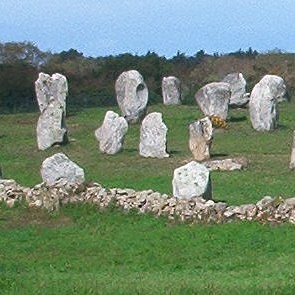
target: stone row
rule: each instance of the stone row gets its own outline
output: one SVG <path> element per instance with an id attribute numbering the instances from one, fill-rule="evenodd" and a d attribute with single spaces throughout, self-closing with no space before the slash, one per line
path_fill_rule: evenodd
<path id="1" fill-rule="evenodd" d="M 25 201 L 29 207 L 34 207 L 41 208 L 51 211 L 59 210 L 60 206 L 72 203 L 88 203 L 97 205 L 100 208 L 106 208 L 112 204 L 126 211 L 135 209 L 140 213 L 151 213 L 157 216 L 165 216 L 169 219 L 179 222 L 196 223 L 222 223 L 231 222 L 235 220 L 248 221 L 258 221 L 262 223 L 270 223 L 279 224 L 285 222 L 289 222 L 295 225 L 295 198 L 291 198 L 285 199 L 266 196 L 260 200 L 255 204 L 245 204 L 237 206 L 231 206 L 224 202 L 215 202 L 212 200 L 206 200 L 202 198 L 177 198 L 151 190 L 140 191 L 138 192 L 132 189 L 125 189 L 117 188 L 107 189 L 96 183 L 69 184 L 62 181 L 57 182 L 50 186 L 44 183 L 38 184 L 31 188 L 21 186 L 14 180 L 0 180 L 0 202 L 6 203 L 9 207 L 13 207 L 16 202 Z"/>

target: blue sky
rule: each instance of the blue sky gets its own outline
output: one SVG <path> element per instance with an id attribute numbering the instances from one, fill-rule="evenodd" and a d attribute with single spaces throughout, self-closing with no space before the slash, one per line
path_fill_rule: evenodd
<path id="1" fill-rule="evenodd" d="M 245 50 L 251 47 L 259 51 L 267 51 L 277 48 L 290 52 L 295 52 L 295 0 L 278 1 L 260 0 L 164 0 L 109 0 L 103 1 L 95 0 L 0 0 L 0 42 L 17 41 L 33 41 L 40 49 L 57 52 L 74 48 L 88 56 L 97 56 L 114 55 L 127 52 L 135 54 L 144 54 L 149 50 L 168 57 L 175 55 L 178 50 L 191 56 L 201 49 L 209 53 L 226 53 L 241 49 Z"/>

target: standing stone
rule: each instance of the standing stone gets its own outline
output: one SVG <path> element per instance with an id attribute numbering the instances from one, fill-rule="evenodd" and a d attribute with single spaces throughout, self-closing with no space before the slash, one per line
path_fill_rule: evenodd
<path id="1" fill-rule="evenodd" d="M 122 149 L 125 136 L 127 132 L 128 128 L 128 124 L 126 120 L 122 117 L 121 117 L 116 113 L 112 111 L 108 111 L 105 116 L 102 126 L 98 128 L 95 132 L 96 139 L 99 141 L 99 148 L 101 152 L 109 154 L 114 154 L 118 152 Z"/>
<path id="2" fill-rule="evenodd" d="M 67 156 L 62 153 L 58 153 L 44 160 L 41 167 L 41 174 L 43 181 L 47 183 L 48 185 L 52 185 L 58 181 L 62 181 L 69 184 L 79 184 L 83 183 L 85 179 L 84 176 L 84 170 L 75 163 L 70 160 Z"/>
<path id="3" fill-rule="evenodd" d="M 294 170 L 295 168 L 295 129 L 293 132 L 293 140 L 292 145 L 291 158 L 289 166 L 290 169 Z"/>
<path id="4" fill-rule="evenodd" d="M 267 131 L 274 130 L 277 126 L 277 124 L 279 117 L 277 110 L 277 102 L 282 101 L 286 93 L 286 87 L 282 78 L 272 75 L 265 75 L 254 87 L 252 91 L 250 96 L 249 107 L 250 117 L 253 128 L 259 131 Z"/>
<path id="5" fill-rule="evenodd" d="M 212 190 L 209 170 L 203 165 L 192 160 L 191 162 L 174 170 L 174 175 L 172 183 L 173 187 L 173 195 L 178 198 L 185 198 L 202 197 L 205 199 L 212 199 Z"/>
<path id="6" fill-rule="evenodd" d="M 227 116 L 228 112 L 228 108 L 230 96 L 230 84 L 223 82 L 214 82 L 208 84 L 204 86 L 196 93 L 195 98 L 198 105 L 201 110 L 205 116 L 217 116 L 225 120 Z"/>
<path id="7" fill-rule="evenodd" d="M 52 99 L 47 107 L 41 114 L 38 120 L 37 125 L 37 141 L 39 150 L 44 150 L 56 144 L 65 144 L 68 140 L 67 133 L 67 129 L 64 122 L 64 114 L 63 110 L 58 102 Z"/>
<path id="8" fill-rule="evenodd" d="M 148 89 L 141 75 L 138 71 L 134 70 L 129 70 L 131 71 L 126 71 L 121 74 L 116 81 L 115 86 L 117 97 L 117 102 L 120 108 L 123 115 L 129 123 L 135 123 L 141 120 L 145 116 L 146 112 L 147 105 L 148 99 Z"/>
<path id="9" fill-rule="evenodd" d="M 286 86 L 283 78 L 279 76 L 275 75 L 266 75 L 258 82 L 264 85 L 267 85 L 270 89 L 274 97 L 276 98 L 277 102 L 287 101 L 287 88 Z"/>
<path id="10" fill-rule="evenodd" d="M 162 120 L 162 113 L 154 112 L 147 115 L 142 122 L 140 133 L 140 138 L 139 151 L 141 156 L 145 157 L 149 157 L 162 158 L 169 157 L 169 155 L 166 151 L 166 135 L 168 129 Z"/>
<path id="11" fill-rule="evenodd" d="M 168 76 L 170 77 L 163 77 L 162 84 L 162 89 L 163 103 L 166 105 L 177 105 L 181 104 L 181 84 L 179 79 L 173 76 Z"/>
<path id="12" fill-rule="evenodd" d="M 246 81 L 244 78 L 242 73 L 230 73 L 221 81 L 224 82 L 229 83 L 230 85 L 231 94 L 229 102 L 229 106 L 236 107 L 244 107 L 249 101 L 249 94 L 246 93 Z"/>
<path id="13" fill-rule="evenodd" d="M 37 140 L 39 150 L 44 150 L 55 144 L 63 144 L 68 141 L 67 134 L 67 129 L 65 125 L 66 97 L 68 91 L 67 80 L 62 74 L 55 74 L 51 77 L 45 73 L 40 73 L 38 78 L 35 83 L 36 96 L 41 114 L 38 120 L 37 127 Z"/>
<path id="14" fill-rule="evenodd" d="M 192 153 L 195 160 L 197 161 L 201 161 L 206 160 L 210 158 L 210 149 L 213 137 L 213 129 L 211 121 L 208 117 L 206 117 L 202 119 L 192 123 L 189 126 L 189 148 Z"/>
<path id="15" fill-rule="evenodd" d="M 47 107 L 52 97 L 57 100 L 66 113 L 66 97 L 68 93 L 68 86 L 66 77 L 58 73 L 53 74 L 52 77 L 50 75 L 40 72 L 38 78 L 35 82 L 35 89 L 38 103 L 41 114 Z"/>

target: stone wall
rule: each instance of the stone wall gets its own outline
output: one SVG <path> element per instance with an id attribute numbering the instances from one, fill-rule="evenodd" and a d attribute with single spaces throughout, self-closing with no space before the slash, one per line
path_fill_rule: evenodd
<path id="1" fill-rule="evenodd" d="M 18 201 L 26 201 L 29 207 L 34 207 L 43 208 L 50 211 L 58 210 L 62 206 L 69 203 L 87 203 L 94 204 L 101 208 L 107 208 L 111 203 L 125 210 L 137 209 L 139 213 L 152 213 L 158 216 L 165 216 L 172 220 L 183 222 L 196 223 L 223 223 L 238 220 L 278 223 L 289 222 L 295 225 L 295 198 L 284 199 L 267 196 L 262 199 L 255 204 L 246 204 L 238 206 L 230 206 L 224 202 L 215 202 L 212 200 L 205 200 L 201 198 L 181 199 L 177 198 L 151 190 L 141 191 L 138 192 L 132 189 L 126 189 L 114 188 L 110 189 L 104 188 L 97 183 L 75 185 L 71 185 L 61 182 L 57 182 L 53 185 L 49 186 L 44 183 L 38 184 L 32 188 L 24 187 L 18 184 L 13 180 L 0 179 L 0 201 L 5 202 L 10 208 Z"/>

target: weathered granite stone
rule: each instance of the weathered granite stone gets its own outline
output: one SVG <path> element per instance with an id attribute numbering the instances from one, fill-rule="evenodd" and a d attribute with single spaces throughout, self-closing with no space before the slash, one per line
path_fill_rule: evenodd
<path id="1" fill-rule="evenodd" d="M 229 106 L 236 107 L 242 107 L 246 105 L 249 101 L 249 94 L 246 93 L 246 81 L 244 78 L 242 73 L 230 73 L 221 81 L 224 82 L 229 83 L 230 85 L 231 94 L 229 102 Z"/>
<path id="2" fill-rule="evenodd" d="M 289 168 L 293 170 L 294 168 L 295 170 L 295 129 L 293 132 L 293 139 L 292 144 L 291 157 L 290 161 Z"/>
<path id="3" fill-rule="evenodd" d="M 101 152 L 109 154 L 114 154 L 118 152 L 122 149 L 125 136 L 128 130 L 128 124 L 126 120 L 122 117 L 121 117 L 116 113 L 112 111 L 108 111 L 105 116 L 102 126 L 98 128 L 95 132 L 96 139 L 99 141 L 99 148 Z"/>
<path id="4" fill-rule="evenodd" d="M 138 71 L 134 70 L 129 70 L 131 71 L 126 71 L 121 74 L 116 81 L 115 86 L 117 97 L 117 102 L 120 108 L 123 115 L 129 123 L 135 123 L 141 120 L 145 116 L 148 99 L 148 89 L 141 75 Z"/>
<path id="5" fill-rule="evenodd" d="M 189 126 L 189 148 L 192 153 L 195 160 L 198 161 L 202 161 L 210 158 L 210 149 L 213 137 L 213 129 L 211 121 L 208 117 L 206 117 L 202 119 L 192 123 Z"/>
<path id="6" fill-rule="evenodd" d="M 60 104 L 66 114 L 66 97 L 68 93 L 68 86 L 66 77 L 58 73 L 56 73 L 51 76 L 42 72 L 40 72 L 38 78 L 35 82 L 35 90 L 40 111 L 42 113 L 44 109 L 48 106 L 52 97 L 60 103 Z"/>
<path id="7" fill-rule="evenodd" d="M 260 81 L 259 83 L 265 85 L 266 85 L 270 88 L 271 92 L 275 98 L 277 102 L 287 101 L 287 88 L 286 86 L 283 78 L 279 76 L 275 75 L 265 75 Z"/>
<path id="8" fill-rule="evenodd" d="M 226 171 L 241 170 L 247 167 L 248 163 L 247 159 L 243 157 L 239 157 L 235 158 L 229 158 L 227 159 L 215 160 L 203 162 L 203 166 L 204 165 L 211 171 Z"/>
<path id="9" fill-rule="evenodd" d="M 212 190 L 211 186 L 210 173 L 208 169 L 203 165 L 192 160 L 191 162 L 174 170 L 174 175 L 172 183 L 173 187 L 173 195 L 178 198 L 185 198 L 202 197 L 205 199 L 212 199 Z"/>
<path id="10" fill-rule="evenodd" d="M 277 102 L 284 100 L 284 96 L 286 93 L 286 87 L 282 78 L 277 76 L 271 75 L 265 75 L 254 87 L 252 91 L 250 96 L 249 107 L 250 117 L 253 128 L 258 131 L 267 131 L 274 130 L 277 126 L 278 121 L 279 117 L 277 109 Z"/>
<path id="11" fill-rule="evenodd" d="M 41 174 L 43 181 L 50 185 L 55 184 L 58 180 L 64 183 L 75 184 L 80 184 L 84 182 L 84 170 L 75 163 L 70 160 L 67 156 L 62 153 L 58 153 L 44 160 L 41 167 Z"/>
<path id="12" fill-rule="evenodd" d="M 214 82 L 208 84 L 204 86 L 195 94 L 195 98 L 198 105 L 200 109 L 204 115 L 209 117 L 214 115 L 219 117 L 224 120 L 227 118 L 229 101 L 231 92 L 229 83 L 221 82 Z"/>
<path id="13" fill-rule="evenodd" d="M 169 157 L 169 155 L 166 151 L 166 136 L 168 128 L 167 128 L 162 119 L 162 113 L 154 112 L 147 115 L 142 122 L 140 133 L 140 137 L 139 152 L 141 156 L 148 157 L 162 158 Z"/>
<path id="14" fill-rule="evenodd" d="M 60 103 L 52 98 L 46 108 L 41 114 L 38 120 L 36 129 L 37 133 L 37 141 L 39 150 L 44 150 L 56 144 L 64 144 L 68 142 L 67 129 L 65 125 L 64 116 L 64 110 L 60 107 Z"/>
<path id="15" fill-rule="evenodd" d="M 181 84 L 179 79 L 173 76 L 168 76 L 170 77 L 163 77 L 162 82 L 162 89 L 163 103 L 166 105 L 177 105 L 181 104 Z"/>
<path id="16" fill-rule="evenodd" d="M 68 141 L 67 134 L 67 129 L 65 125 L 66 99 L 68 88 L 66 79 L 63 75 L 55 74 L 51 77 L 41 72 L 38 79 L 35 83 L 35 89 L 39 107 L 41 113 L 36 127 L 38 148 L 41 150 L 45 150 L 55 144 L 64 144 Z"/>

